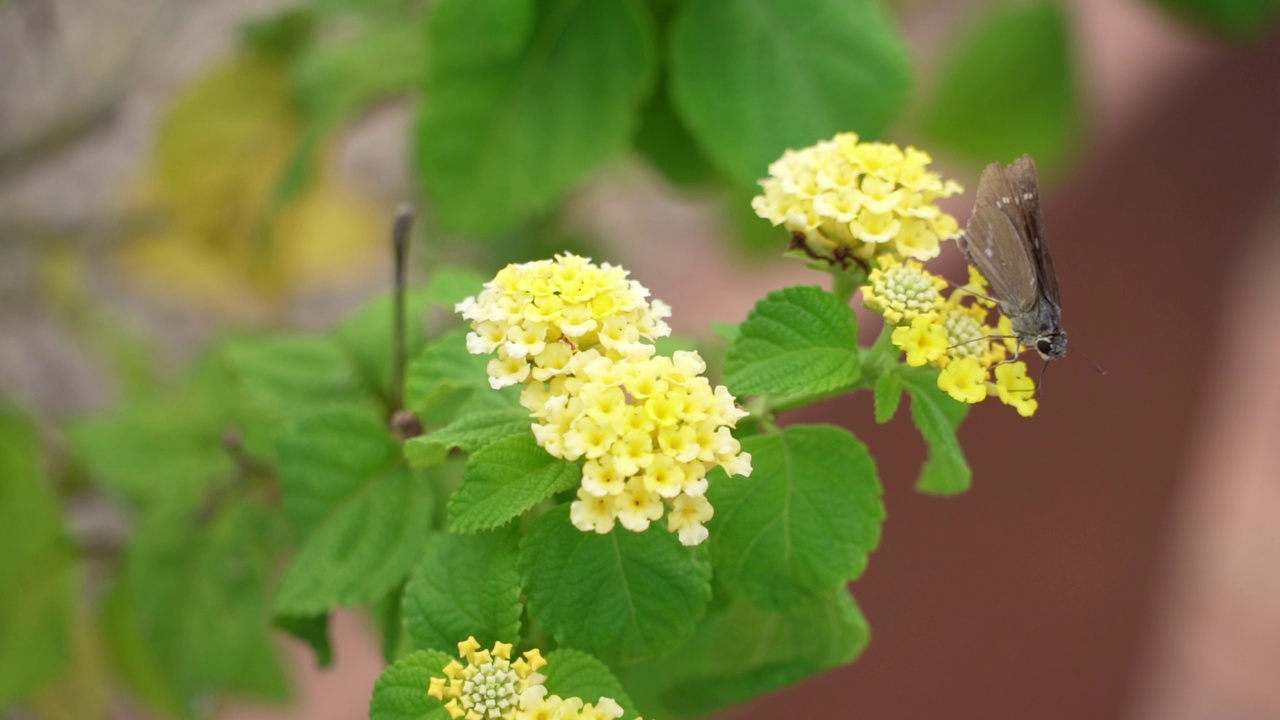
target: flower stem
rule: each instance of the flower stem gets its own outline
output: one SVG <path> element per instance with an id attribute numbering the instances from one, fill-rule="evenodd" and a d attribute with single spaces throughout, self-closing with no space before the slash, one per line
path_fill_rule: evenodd
<path id="1" fill-rule="evenodd" d="M 394 257 L 393 264 L 393 359 L 390 400 L 393 413 L 404 409 L 404 398 L 406 367 L 406 285 L 408 238 L 414 217 L 413 209 L 404 204 L 397 210 L 392 229 L 392 236 Z"/>
<path id="2" fill-rule="evenodd" d="M 864 355 L 862 363 L 862 373 L 864 377 L 877 378 L 884 373 L 893 362 L 898 354 L 898 349 L 892 342 L 892 336 L 895 326 L 885 321 L 880 334 L 874 344 Z"/>

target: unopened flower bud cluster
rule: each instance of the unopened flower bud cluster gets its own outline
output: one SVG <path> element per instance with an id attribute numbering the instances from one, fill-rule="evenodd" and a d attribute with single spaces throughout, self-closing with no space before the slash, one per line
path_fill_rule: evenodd
<path id="1" fill-rule="evenodd" d="M 452 720 L 616 720 L 625 714 L 621 706 L 613 698 L 601 697 L 594 703 L 586 703 L 579 697 L 564 698 L 549 694 L 544 684 L 546 677 L 536 672 L 548 663 L 537 649 L 525 652 L 521 658 L 511 662 L 512 644 L 496 642 L 491 650 L 483 650 L 473 636 L 458 644 L 459 655 L 466 663 L 453 660 L 443 668 L 444 677 L 431 677 L 427 695 L 441 702 Z"/>
<path id="2" fill-rule="evenodd" d="M 685 545 L 696 545 L 708 537 L 704 525 L 714 513 L 706 497 L 708 472 L 720 465 L 728 475 L 750 475 L 751 459 L 729 432 L 745 414 L 724 386 L 713 387 L 703 375 L 707 367 L 696 352 L 678 352 L 670 357 L 657 355 L 653 340 L 670 332 L 663 320 L 670 310 L 658 301 L 647 302 L 648 291 L 619 268 L 595 265 L 585 258 L 564 254 L 553 261 L 507 266 L 477 299 L 464 301 L 457 309 L 474 324 L 467 344 L 472 353 L 498 352 L 498 358 L 489 364 L 490 383 L 496 388 L 524 382 L 521 401 L 536 421 L 532 429 L 539 444 L 555 457 L 583 463 L 581 489 L 571 507 L 571 520 L 581 531 L 610 532 L 616 524 L 640 533 L 666 514 L 668 527 Z M 521 303 L 537 303 L 567 296 L 573 299 L 552 301 L 560 312 L 524 310 Z M 566 321 L 566 308 L 576 308 Z"/>

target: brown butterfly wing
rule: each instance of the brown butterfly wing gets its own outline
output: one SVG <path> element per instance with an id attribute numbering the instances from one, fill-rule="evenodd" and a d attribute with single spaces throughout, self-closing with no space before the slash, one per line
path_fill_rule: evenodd
<path id="1" fill-rule="evenodd" d="M 1037 278 L 1042 299 L 1050 303 L 1055 311 L 1060 310 L 1060 300 L 1058 284 L 1049 250 L 1040 203 L 1037 170 L 1033 159 L 1028 155 L 1022 155 L 1007 169 L 1006 175 L 1012 190 L 1021 201 L 1015 205 L 1019 221 L 1032 248 L 1032 256 L 1036 263 Z"/>
<path id="2" fill-rule="evenodd" d="M 1003 314 L 1015 320 L 1032 312 L 1040 299 L 1040 286 L 1037 267 L 1031 248 L 1021 234 L 1025 227 L 1019 204 L 1014 202 L 1014 190 L 1005 170 L 999 163 L 993 163 L 985 169 L 979 181 L 975 206 L 960 245 L 969 260 L 987 280 Z"/>

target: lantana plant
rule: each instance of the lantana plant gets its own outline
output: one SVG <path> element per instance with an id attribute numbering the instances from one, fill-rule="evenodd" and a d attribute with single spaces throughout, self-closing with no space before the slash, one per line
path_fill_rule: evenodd
<path id="1" fill-rule="evenodd" d="M 843 134 L 774 162 L 753 207 L 759 215 L 791 233 L 790 254 L 832 278 L 830 290 L 808 285 L 785 288 L 763 298 L 740 325 L 716 327 L 727 346 L 721 381 L 709 379 L 709 366 L 697 350 L 664 350 L 672 309 L 622 268 L 572 254 L 507 266 L 452 308 L 468 325 L 430 341 L 409 369 L 406 403 L 414 422 L 400 423 L 412 483 L 428 484 L 444 509 L 404 592 L 403 618 L 413 652 L 397 659 L 378 682 L 370 709 L 374 720 L 439 717 L 491 720 L 698 716 L 855 659 L 867 644 L 868 627 L 847 587 L 865 571 L 885 517 L 876 465 L 866 446 L 844 427 L 780 423 L 781 413 L 838 395 L 872 389 L 877 422 L 892 420 L 904 391 L 930 451 L 917 486 L 922 492 L 953 495 L 968 488 L 971 474 L 954 434 L 969 405 L 994 396 L 1028 417 L 1036 411 L 1034 385 L 1003 335 L 1010 334 L 976 271 L 958 286 L 925 269 L 962 232 L 956 219 L 935 203 L 963 189 L 929 169 L 928 154 Z M 872 347 L 858 347 L 857 293 L 865 307 L 884 317 L 884 330 Z M 445 654 L 456 645 L 465 665 Z"/>

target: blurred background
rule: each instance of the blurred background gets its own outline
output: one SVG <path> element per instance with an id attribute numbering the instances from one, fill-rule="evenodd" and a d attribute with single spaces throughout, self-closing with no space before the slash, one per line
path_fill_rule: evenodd
<path id="1" fill-rule="evenodd" d="M 980 407 L 960 431 L 976 480 L 968 494 L 944 500 L 912 492 L 924 446 L 907 421 L 875 426 L 867 396 L 833 400 L 802 415 L 848 426 L 870 445 L 880 465 L 889 514 L 881 547 L 854 592 L 873 629 L 873 643 L 858 661 L 726 715 L 746 718 L 819 713 L 867 718 L 1213 720 L 1280 719 L 1280 332 L 1280 4 L 1269 0 L 1065 0 L 1061 3 L 900 0 L 887 5 L 911 58 L 912 90 L 883 137 L 929 149 L 943 174 L 973 189 L 983 163 L 1032 151 L 1045 175 L 1045 211 L 1074 351 L 1051 372 L 1035 421 Z M 425 277 L 443 259 L 470 261 L 482 270 L 568 248 L 623 265 L 675 310 L 676 332 L 705 337 L 710 321 L 737 322 L 770 289 L 822 279 L 780 255 L 786 234 L 748 215 L 749 189 L 672 158 L 678 143 L 647 115 L 636 151 L 615 153 L 573 181 L 563 201 L 499 232 L 471 232 L 423 190 L 425 161 L 414 152 L 423 129 L 426 3 L 257 0 L 0 0 L 0 399 L 33 426 L 44 450 L 43 470 L 78 548 L 79 591 L 65 666 L 10 713 L 13 718 L 151 717 L 110 667 L 121 643 L 100 627 L 101 581 L 131 531 L 131 514 L 101 487 L 66 428 L 110 414 L 146 387 L 180 376 L 208 345 L 226 332 L 326 328 L 387 285 L 390 210 L 406 198 L 422 207 L 414 273 Z M 321 672 L 304 646 L 279 634 L 293 699 L 218 701 L 213 713 L 224 718 L 362 718 L 382 660 L 377 633 L 360 613 L 334 618 L 335 664 Z M 971 192 L 948 207 L 964 221 Z M 962 274 L 959 254 L 950 252 L 952 278 Z"/>

